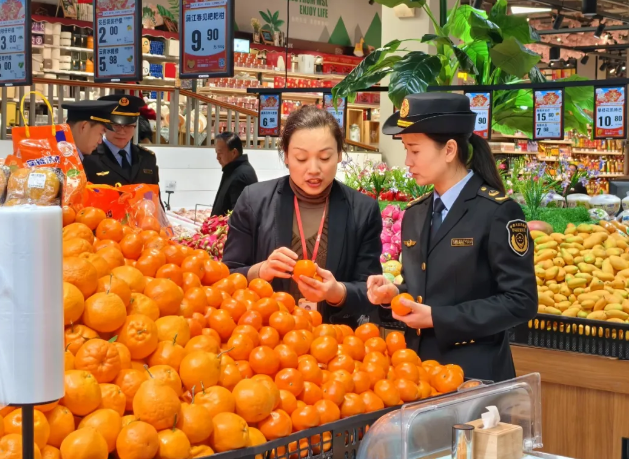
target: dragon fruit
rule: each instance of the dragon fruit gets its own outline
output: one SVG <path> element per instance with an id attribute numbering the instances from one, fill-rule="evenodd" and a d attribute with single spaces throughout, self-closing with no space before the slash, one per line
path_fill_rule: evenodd
<path id="1" fill-rule="evenodd" d="M 392 221 L 396 221 L 399 217 L 400 209 L 397 205 L 387 205 L 383 211 L 382 210 L 382 215 L 383 219 L 388 218 L 392 220 Z"/>
<path id="2" fill-rule="evenodd" d="M 215 216 L 209 218 L 204 221 L 200 230 L 191 237 L 181 237 L 174 240 L 180 244 L 185 245 L 194 249 L 201 249 L 207 251 L 212 258 L 217 261 L 222 261 L 223 251 L 229 228 L 227 216 Z"/>
<path id="3" fill-rule="evenodd" d="M 394 233 L 391 239 L 391 244 L 398 248 L 398 253 L 401 252 L 401 233 Z"/>
<path id="4" fill-rule="evenodd" d="M 383 244 L 392 242 L 391 241 L 391 239 L 393 235 L 393 233 L 390 229 L 386 228 L 384 228 L 381 234 L 381 241 Z"/>
<path id="5" fill-rule="evenodd" d="M 391 232 L 394 233 L 398 234 L 401 233 L 401 228 L 402 220 L 400 219 L 396 221 L 395 221 L 391 228 Z"/>

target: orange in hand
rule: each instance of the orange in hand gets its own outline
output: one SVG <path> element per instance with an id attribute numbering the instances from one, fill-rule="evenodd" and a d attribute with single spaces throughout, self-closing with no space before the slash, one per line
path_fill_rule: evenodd
<path id="1" fill-rule="evenodd" d="M 400 300 L 404 299 L 413 302 L 414 300 L 410 294 L 406 293 L 402 293 L 394 297 L 391 303 L 391 308 L 393 312 L 399 316 L 403 316 L 407 315 L 411 312 L 411 308 L 403 305 Z"/>
<path id="2" fill-rule="evenodd" d="M 316 265 L 313 261 L 309 260 L 298 260 L 293 270 L 293 278 L 296 282 L 299 281 L 301 276 L 312 278 L 314 278 L 316 274 Z"/>

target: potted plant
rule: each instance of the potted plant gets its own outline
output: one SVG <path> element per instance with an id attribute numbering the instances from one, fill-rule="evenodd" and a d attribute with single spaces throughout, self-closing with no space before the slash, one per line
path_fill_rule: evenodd
<path id="1" fill-rule="evenodd" d="M 256 18 L 252 18 L 251 21 L 251 25 L 253 29 L 253 42 L 256 43 L 260 43 L 260 35 L 261 25 L 258 19 Z"/>
<path id="2" fill-rule="evenodd" d="M 266 12 L 260 11 L 259 12 L 260 15 L 265 22 L 261 29 L 268 30 L 273 33 L 274 41 L 275 46 L 279 46 L 280 36 L 280 27 L 284 24 L 284 20 L 279 19 L 279 11 L 274 12 L 276 13 L 271 13 L 268 8 Z"/>

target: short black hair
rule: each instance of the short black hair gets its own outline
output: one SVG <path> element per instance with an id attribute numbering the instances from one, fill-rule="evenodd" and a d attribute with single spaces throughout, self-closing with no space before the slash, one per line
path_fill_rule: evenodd
<path id="1" fill-rule="evenodd" d="M 227 132 L 220 133 L 216 138 L 216 140 L 220 139 L 224 141 L 230 150 L 236 149 L 238 152 L 238 156 L 243 155 L 243 147 L 241 139 L 235 133 L 226 131 Z"/>

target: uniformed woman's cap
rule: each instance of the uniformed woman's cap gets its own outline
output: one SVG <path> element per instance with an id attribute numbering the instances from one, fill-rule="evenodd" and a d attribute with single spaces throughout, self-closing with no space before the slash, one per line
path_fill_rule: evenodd
<path id="1" fill-rule="evenodd" d="M 138 118 L 140 115 L 140 108 L 146 105 L 146 104 L 142 98 L 135 96 L 121 94 L 113 95 L 104 96 L 98 99 L 100 101 L 112 101 L 117 103 L 110 116 L 112 124 L 127 125 L 138 123 Z"/>
<path id="2" fill-rule="evenodd" d="M 84 100 L 85 101 L 63 103 L 62 108 L 67 110 L 67 122 L 91 121 L 104 124 L 107 129 L 112 130 L 110 116 L 111 112 L 116 106 L 114 102 L 106 101 Z"/>
<path id="3" fill-rule="evenodd" d="M 414 133 L 443 134 L 456 134 L 473 133 L 476 119 L 476 113 L 471 111 L 469 98 L 464 95 L 448 93 L 432 92 L 406 96 L 399 111 L 388 118 L 383 127 L 383 134 L 392 135 Z"/>

